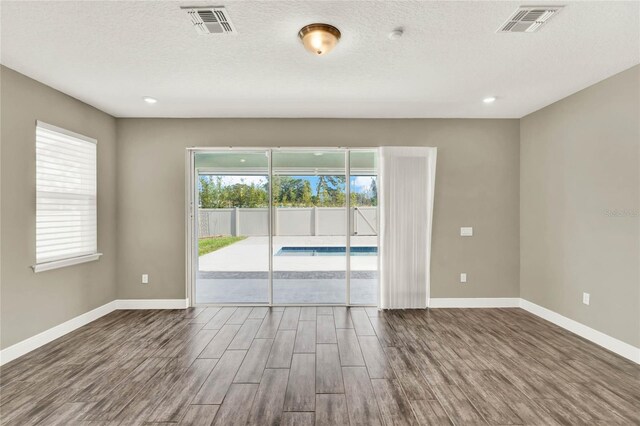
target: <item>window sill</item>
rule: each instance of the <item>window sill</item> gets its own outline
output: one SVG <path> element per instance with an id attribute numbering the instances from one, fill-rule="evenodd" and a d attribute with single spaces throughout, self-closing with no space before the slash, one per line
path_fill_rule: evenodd
<path id="1" fill-rule="evenodd" d="M 98 260 L 102 253 L 96 253 L 94 254 L 88 255 L 48 262 L 37 264 L 32 266 L 33 271 L 37 273 L 60 268 L 93 261 Z"/>

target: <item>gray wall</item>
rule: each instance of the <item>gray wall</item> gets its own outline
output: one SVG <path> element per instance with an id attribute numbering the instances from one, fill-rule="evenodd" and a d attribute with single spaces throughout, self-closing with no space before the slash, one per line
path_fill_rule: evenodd
<path id="1" fill-rule="evenodd" d="M 531 301 L 635 346 L 640 346 L 640 203 L 640 67 L 636 66 L 523 118 L 521 122 L 521 297 Z M 590 306 L 582 304 L 582 292 L 591 293 Z"/>
<path id="2" fill-rule="evenodd" d="M 118 177 L 118 263 L 118 298 L 185 298 L 184 240 L 185 148 L 191 146 L 340 146 L 421 145 L 438 147 L 438 157 L 434 217 L 431 297 L 519 297 L 519 120 L 429 119 L 399 120 L 327 119 L 117 119 L 118 141 L 117 157 Z M 474 238 L 459 237 L 459 226 L 474 226 Z M 150 283 L 142 286 L 139 279 L 142 273 L 150 273 Z M 459 284 L 459 272 L 468 272 L 468 284 Z M 153 215 L 146 214 L 149 208 L 155 210 Z"/>
<path id="3" fill-rule="evenodd" d="M 116 203 L 116 178 L 115 174 L 116 150 L 116 126 L 114 118 L 79 101 L 5 67 L 0 67 L 1 101 L 1 241 L 0 272 L 1 348 L 7 347 L 115 299 Z M 35 263 L 35 127 L 36 119 L 98 139 L 98 249 L 105 255 L 98 261 L 35 274 L 30 267 Z"/>
<path id="4" fill-rule="evenodd" d="M 1 349 L 118 298 L 184 298 L 184 159 L 186 146 L 376 146 L 389 144 L 437 146 L 439 150 L 434 216 L 431 297 L 522 297 L 640 347 L 639 148 L 640 140 L 639 67 L 633 68 L 519 120 L 422 119 L 406 120 L 272 119 L 114 119 L 95 108 L 1 66 L 1 158 L 0 281 Z M 104 255 L 99 261 L 36 274 L 29 269 L 35 260 L 35 123 L 37 119 L 98 139 L 98 247 Z M 459 226 L 474 226 L 474 238 L 459 238 Z M 591 293 L 591 306 L 581 305 L 582 291 Z M 151 273 L 150 285 L 140 285 L 141 273 Z M 468 272 L 469 283 L 458 284 L 459 272 Z"/>

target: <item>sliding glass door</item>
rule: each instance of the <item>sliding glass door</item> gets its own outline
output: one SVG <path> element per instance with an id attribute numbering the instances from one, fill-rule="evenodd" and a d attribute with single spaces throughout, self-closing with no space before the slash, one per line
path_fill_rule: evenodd
<path id="1" fill-rule="evenodd" d="M 349 236 L 350 240 L 350 305 L 377 305 L 379 296 L 378 265 L 378 228 L 377 151 L 365 150 L 352 150 L 349 155 L 350 177 L 350 202 L 351 216 Z"/>
<path id="2" fill-rule="evenodd" d="M 348 305 L 378 305 L 378 261 L 377 150 L 319 149 L 278 149 L 260 150 L 228 149 L 224 150 L 197 150 L 192 153 L 193 185 L 192 243 L 191 292 L 195 304 Z"/>
<path id="3" fill-rule="evenodd" d="M 195 154 L 197 211 L 196 269 L 195 302 L 202 304 L 268 304 L 270 300 L 269 277 L 269 160 L 267 151 L 235 151 L 231 152 L 199 152 Z"/>
<path id="4" fill-rule="evenodd" d="M 346 304 L 346 275 L 347 265 L 345 253 L 347 215 L 345 157 L 345 151 L 328 150 L 310 151 L 279 150 L 272 153 L 272 199 L 273 235 L 273 303 L 280 304 Z"/>

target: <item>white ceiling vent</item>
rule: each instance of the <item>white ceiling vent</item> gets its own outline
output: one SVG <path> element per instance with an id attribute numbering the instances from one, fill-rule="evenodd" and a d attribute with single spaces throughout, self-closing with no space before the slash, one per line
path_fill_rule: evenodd
<path id="1" fill-rule="evenodd" d="M 515 13 L 503 24 L 500 27 L 496 32 L 534 32 L 540 29 L 540 27 L 561 10 L 562 6 L 524 6 L 517 9 Z"/>
<path id="2" fill-rule="evenodd" d="M 182 7 L 181 9 L 185 10 L 190 18 L 192 23 L 199 34 L 237 34 L 236 30 L 229 17 L 228 13 L 224 7 Z"/>

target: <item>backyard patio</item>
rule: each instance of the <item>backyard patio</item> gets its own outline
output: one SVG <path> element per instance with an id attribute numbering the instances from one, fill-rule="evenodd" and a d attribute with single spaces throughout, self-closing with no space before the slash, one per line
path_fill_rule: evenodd
<path id="1" fill-rule="evenodd" d="M 331 304 L 344 304 L 346 300 L 346 261 L 345 252 L 334 249 L 327 253 L 326 247 L 345 247 L 345 236 L 273 236 L 273 303 L 280 304 L 322 303 Z M 196 303 L 268 303 L 269 238 L 265 236 L 252 236 L 199 257 L 196 290 Z M 351 304 L 377 305 L 378 295 L 378 271 L 377 236 L 352 236 L 351 241 L 352 250 L 350 286 Z M 311 251 L 308 247 L 316 247 L 320 250 Z"/>

